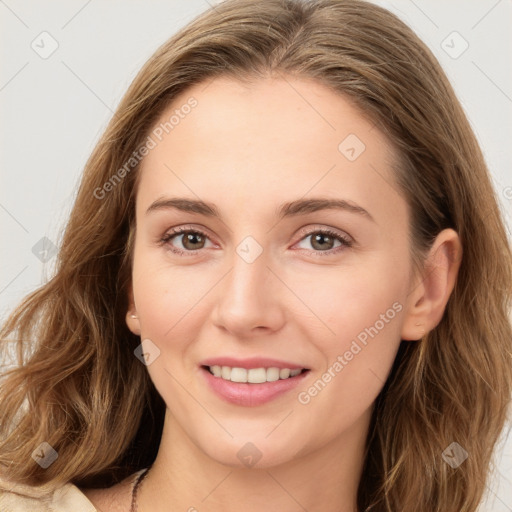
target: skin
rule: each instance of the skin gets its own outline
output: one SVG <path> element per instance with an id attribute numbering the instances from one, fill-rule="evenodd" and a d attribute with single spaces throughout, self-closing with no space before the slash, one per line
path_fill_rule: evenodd
<path id="1" fill-rule="evenodd" d="M 361 475 L 365 443 L 373 405 L 388 376 L 401 340 L 417 340 L 439 323 L 455 281 L 461 254 L 460 240 L 452 229 L 440 232 L 429 255 L 424 275 L 413 276 L 408 238 L 410 217 L 407 205 L 396 186 L 392 167 L 395 155 L 391 143 L 343 97 L 314 81 L 287 77 L 258 79 L 248 85 L 223 76 L 181 92 L 160 120 L 164 121 L 193 95 L 199 103 L 143 160 L 136 202 L 136 229 L 131 306 L 125 318 L 131 331 L 156 344 L 161 354 L 146 368 L 168 407 L 159 454 L 139 493 L 139 511 L 189 510 L 244 511 L 355 511 L 357 486 Z M 204 358 L 218 356 L 266 356 L 296 363 L 311 370 L 299 387 L 263 405 L 249 408 L 224 402 L 206 386 L 198 365 Z M 402 309 L 306 404 L 299 403 L 297 394 L 311 387 L 350 347 L 353 340 L 398 302 Z M 327 209 L 278 220 L 275 212 L 283 202 L 316 197 L 344 199 L 365 209 L 372 217 L 344 210 Z M 168 208 L 145 213 L 154 201 L 173 196 L 215 203 L 222 219 Z M 190 246 L 179 233 L 164 245 L 159 241 L 173 226 L 202 230 L 207 236 Z M 236 247 L 249 235 L 263 248 L 261 254 L 250 264 L 237 254 Z M 350 134 L 355 134 L 367 148 L 352 162 L 337 147 Z M 320 228 L 329 228 L 353 241 L 352 247 L 340 246 L 340 240 L 329 238 L 321 247 L 312 240 Z M 262 455 L 254 467 L 244 466 L 236 453 L 250 441 Z M 108 510 L 108 491 L 88 491 L 89 498 L 101 510 Z M 184 250 L 199 249 L 194 255 L 173 254 L 171 247 Z"/>

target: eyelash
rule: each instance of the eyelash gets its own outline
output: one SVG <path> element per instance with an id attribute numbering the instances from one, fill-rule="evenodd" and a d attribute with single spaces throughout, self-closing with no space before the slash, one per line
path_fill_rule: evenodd
<path id="1" fill-rule="evenodd" d="M 341 245 L 335 248 L 324 251 L 319 251 L 311 250 L 307 251 L 310 255 L 319 256 L 327 256 L 335 254 L 346 248 L 349 248 L 353 246 L 353 241 L 347 237 L 343 236 L 336 232 L 327 228 L 319 228 L 302 233 L 302 237 L 299 242 L 311 235 L 316 234 L 320 234 L 329 236 L 341 242 Z M 191 250 L 184 250 L 176 248 L 170 244 L 171 240 L 178 235 L 191 234 L 198 234 L 206 238 L 209 238 L 206 233 L 198 229 L 179 227 L 167 233 L 161 238 L 160 243 L 162 245 L 168 245 L 171 251 L 179 255 L 192 256 L 196 254 L 203 249 Z"/>

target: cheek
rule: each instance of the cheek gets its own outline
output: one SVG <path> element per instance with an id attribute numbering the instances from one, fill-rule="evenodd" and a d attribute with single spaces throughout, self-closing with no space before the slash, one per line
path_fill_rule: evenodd
<path id="1" fill-rule="evenodd" d="M 308 304 L 321 321 L 315 319 L 315 328 L 309 327 L 309 337 L 316 347 L 323 365 L 319 370 L 320 383 L 313 389 L 305 389 L 306 394 L 318 403 L 326 406 L 326 410 L 334 411 L 341 407 L 340 413 L 347 414 L 347 408 L 352 408 L 355 415 L 371 404 L 384 384 L 399 347 L 406 287 L 407 283 L 403 272 L 398 272 L 396 264 L 390 259 L 378 258 L 366 265 L 345 271 L 339 269 L 325 278 L 314 280 L 315 286 L 309 286 L 307 296 Z"/>
<path id="2" fill-rule="evenodd" d="M 173 268 L 163 249 L 151 249 L 144 247 L 142 243 L 135 248 L 133 272 L 133 289 L 136 308 L 141 319 L 142 334 L 147 337 L 154 337 L 159 340 L 164 340 L 173 333 L 180 319 L 190 320 L 189 314 L 200 297 L 207 291 L 202 289 L 208 286 L 207 279 L 197 279 L 197 271 L 194 271 L 193 266 Z"/>
<path id="3" fill-rule="evenodd" d="M 298 297 L 304 297 L 304 301 L 316 317 L 310 326 L 321 327 L 327 335 L 322 338 L 327 339 L 323 352 L 329 353 L 340 350 L 348 342 L 375 324 L 380 331 L 399 333 L 401 316 L 398 310 L 402 310 L 407 282 L 403 272 L 398 272 L 395 260 L 386 261 L 383 257 L 375 257 L 367 260 L 364 265 L 334 268 L 305 277 L 295 278 L 294 289 Z"/>
<path id="4" fill-rule="evenodd" d="M 157 388 L 168 404 L 172 398 L 173 407 L 182 407 L 185 411 L 191 406 L 185 397 L 181 395 L 181 386 L 192 386 L 197 378 L 197 341 L 200 337 L 201 330 L 207 321 L 209 312 L 212 306 L 210 293 L 218 280 L 218 272 L 204 268 L 200 271 L 195 265 L 174 267 L 159 251 L 147 251 L 141 250 L 139 254 L 135 253 L 133 276 L 133 291 L 141 329 L 141 339 L 149 339 L 158 347 L 159 356 L 148 368 L 150 376 Z"/>
<path id="5" fill-rule="evenodd" d="M 160 257 L 157 261 L 151 253 L 145 254 L 141 250 L 140 257 L 134 259 L 133 280 L 133 291 L 141 328 L 141 339 L 150 339 L 159 350 L 158 356 L 147 368 L 152 381 L 168 406 L 172 404 L 173 410 L 186 411 L 191 407 L 190 400 L 182 390 L 192 384 L 196 372 L 189 353 L 197 334 L 196 328 L 202 322 L 199 300 L 207 291 L 207 279 L 194 280 L 192 267 L 174 269 Z"/>

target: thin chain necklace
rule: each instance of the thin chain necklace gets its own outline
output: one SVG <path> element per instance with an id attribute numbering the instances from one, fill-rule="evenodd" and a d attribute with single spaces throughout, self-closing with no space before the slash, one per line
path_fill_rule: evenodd
<path id="1" fill-rule="evenodd" d="M 137 479 L 135 484 L 133 487 L 132 494 L 131 507 L 130 512 L 138 512 L 137 495 L 138 492 L 141 484 L 144 479 L 148 473 L 150 468 L 148 467 Z"/>

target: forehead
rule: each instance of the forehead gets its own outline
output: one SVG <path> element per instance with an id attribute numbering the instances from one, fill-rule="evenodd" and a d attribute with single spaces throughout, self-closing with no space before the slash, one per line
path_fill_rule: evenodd
<path id="1" fill-rule="evenodd" d="M 377 131 L 372 134 L 374 123 L 366 118 L 347 97 L 333 91 L 315 80 L 288 76 L 280 78 L 261 78 L 243 82 L 229 77 L 222 76 L 192 86 L 177 96 L 161 115 L 154 128 L 160 131 L 156 138 L 175 139 L 176 147 L 182 138 L 187 138 L 187 145 L 197 142 L 205 150 L 217 148 L 220 143 L 230 148 L 231 152 L 252 147 L 257 149 L 260 142 L 269 150 L 268 142 L 272 142 L 281 155 L 291 147 L 295 155 L 322 147 L 329 154 L 332 149 L 339 151 L 338 145 L 348 133 L 353 135 L 352 139 L 371 143 L 372 148 L 385 151 L 392 150 L 383 135 Z M 232 143 L 243 139 L 243 148 Z M 317 159 L 323 157 L 316 152 Z M 195 137 L 190 139 L 191 131 Z"/>
<path id="2" fill-rule="evenodd" d="M 234 191 L 245 199 L 245 203 L 262 199 L 263 192 L 266 198 L 296 199 L 309 193 L 336 196 L 347 193 L 356 201 L 380 202 L 398 195 L 393 172 L 394 151 L 388 140 L 348 99 L 313 80 L 288 77 L 257 79 L 247 84 L 227 77 L 219 77 L 190 87 L 175 98 L 155 124 L 151 133 L 155 146 L 142 161 L 138 201 L 146 203 L 167 192 L 191 196 L 208 196 L 213 200 L 222 198 L 226 203 L 226 191 Z"/>

